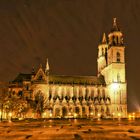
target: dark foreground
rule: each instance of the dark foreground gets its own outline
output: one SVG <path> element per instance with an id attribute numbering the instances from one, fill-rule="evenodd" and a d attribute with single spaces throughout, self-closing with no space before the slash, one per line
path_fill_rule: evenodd
<path id="1" fill-rule="evenodd" d="M 12 122 L 0 122 L 0 140 L 23 140 L 27 139 L 32 140 L 115 140 L 113 139 L 120 140 L 140 140 L 140 119 L 132 120 L 103 120 L 95 120 L 77 119 L 73 119 L 69 120 L 68 119 L 64 120 L 39 120 L 41 121 L 33 120 L 16 121 Z"/>

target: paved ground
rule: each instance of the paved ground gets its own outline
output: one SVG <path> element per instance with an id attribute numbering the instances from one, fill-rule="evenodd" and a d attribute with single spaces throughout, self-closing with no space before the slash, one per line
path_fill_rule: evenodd
<path id="1" fill-rule="evenodd" d="M 0 122 L 0 140 L 23 140 L 27 139 L 32 140 L 115 140 L 113 139 L 120 140 L 140 140 L 140 120 L 118 120 L 96 120 L 76 119 L 72 119 L 70 120 L 49 120 L 31 121 L 27 120 L 23 121 L 11 122 Z"/>

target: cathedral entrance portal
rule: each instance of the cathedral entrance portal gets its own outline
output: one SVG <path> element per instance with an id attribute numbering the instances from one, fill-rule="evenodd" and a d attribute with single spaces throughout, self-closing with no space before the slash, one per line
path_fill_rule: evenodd
<path id="1" fill-rule="evenodd" d="M 43 95 L 41 91 L 39 90 L 35 96 L 35 105 L 34 106 L 37 114 L 37 118 L 43 117 L 42 116 L 42 114 L 44 110 L 45 106 L 45 100 Z"/>
<path id="2" fill-rule="evenodd" d="M 64 107 L 62 109 L 62 116 L 63 118 L 66 117 L 68 112 L 67 113 L 67 109 L 68 108 Z"/>
<path id="3" fill-rule="evenodd" d="M 82 107 L 82 117 L 87 117 L 86 108 L 87 107 Z"/>
<path id="4" fill-rule="evenodd" d="M 76 117 L 79 117 L 80 115 L 80 108 L 81 107 L 77 106 L 75 108 L 75 113 Z"/>
<path id="5" fill-rule="evenodd" d="M 61 113 L 60 108 L 56 108 L 55 111 L 55 117 L 60 117 L 61 116 L 60 113 L 60 111 Z"/>

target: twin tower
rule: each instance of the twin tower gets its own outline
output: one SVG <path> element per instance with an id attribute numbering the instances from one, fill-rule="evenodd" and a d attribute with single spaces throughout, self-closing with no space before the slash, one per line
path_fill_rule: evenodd
<path id="1" fill-rule="evenodd" d="M 111 106 L 114 117 L 120 116 L 125 117 L 127 116 L 127 87 L 125 69 L 125 46 L 123 40 L 123 35 L 121 31 L 118 26 L 116 18 L 114 18 L 113 21 L 113 26 L 110 33 L 109 33 L 107 38 L 104 32 L 103 36 L 102 41 L 100 45 L 98 47 L 98 56 L 97 60 L 98 66 L 98 75 L 102 74 L 104 76 L 106 84 L 106 88 L 110 97 L 111 97 L 112 101 L 112 106 Z M 122 112 L 123 113 L 118 113 L 118 112 Z"/>

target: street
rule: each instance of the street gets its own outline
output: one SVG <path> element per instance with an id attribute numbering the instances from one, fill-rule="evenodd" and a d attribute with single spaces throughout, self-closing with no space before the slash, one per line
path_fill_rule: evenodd
<path id="1" fill-rule="evenodd" d="M 123 119 L 119 120 L 114 120 L 110 119 L 106 120 L 102 120 L 82 119 L 66 119 L 60 120 L 62 119 L 49 120 L 45 120 L 41 119 L 43 120 L 26 120 L 20 121 L 4 122 L 0 122 L 0 140 L 22 140 L 26 139 L 33 140 L 89 140 L 93 139 L 100 140 L 115 140 L 113 139 L 120 140 L 136 140 L 140 139 L 140 119 L 132 120 Z"/>

